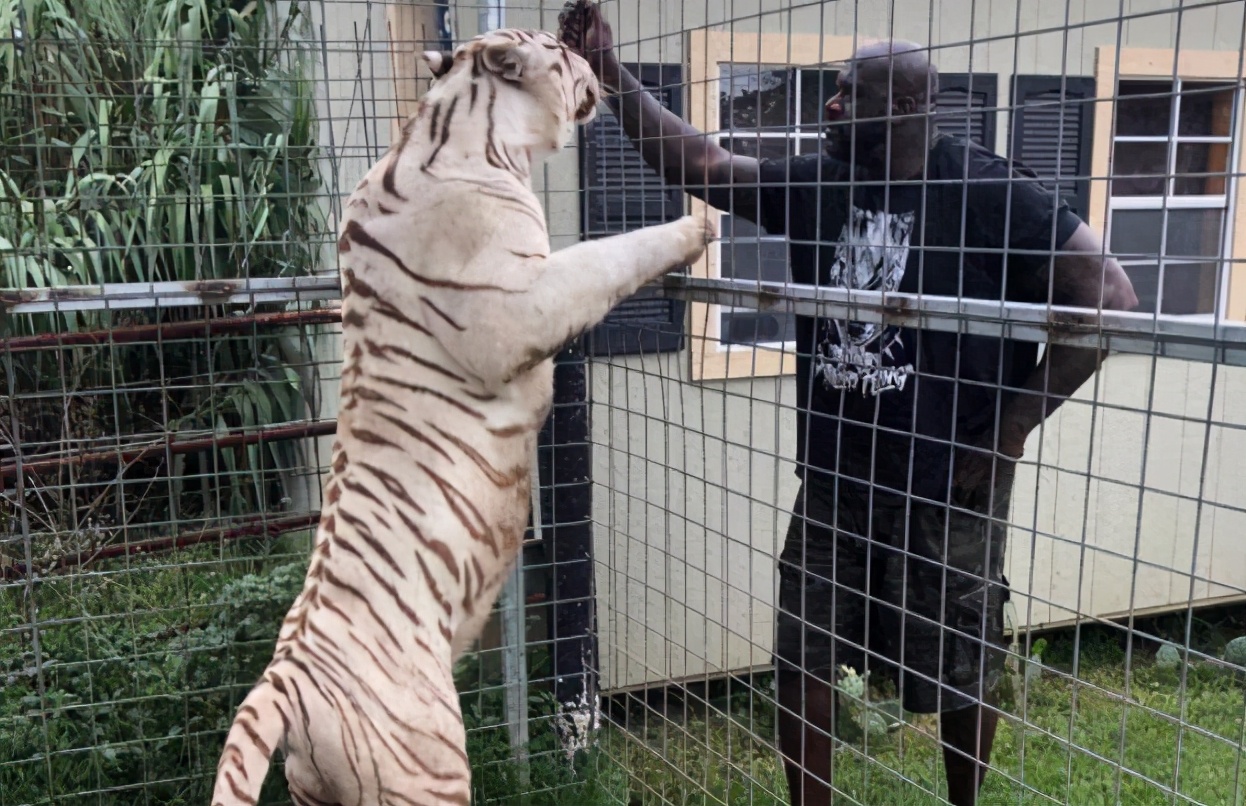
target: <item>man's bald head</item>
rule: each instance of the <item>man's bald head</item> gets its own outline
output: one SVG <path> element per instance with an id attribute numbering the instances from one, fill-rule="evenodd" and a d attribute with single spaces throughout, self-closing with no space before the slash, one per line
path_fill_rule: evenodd
<path id="1" fill-rule="evenodd" d="M 860 45 L 838 77 L 839 92 L 826 103 L 826 120 L 832 125 L 828 131 L 828 152 L 840 159 L 851 162 L 869 172 L 878 172 L 888 161 L 894 171 L 907 175 L 919 166 L 937 133 L 933 112 L 939 85 L 937 68 L 930 61 L 926 47 L 903 40 L 883 40 Z"/>
<path id="2" fill-rule="evenodd" d="M 883 40 L 862 45 L 854 53 L 846 71 L 846 82 L 863 88 L 867 85 L 870 89 L 884 97 L 890 84 L 892 97 L 907 97 L 919 102 L 928 102 L 938 91 L 938 70 L 929 60 L 928 49 L 913 42 L 902 40 Z"/>

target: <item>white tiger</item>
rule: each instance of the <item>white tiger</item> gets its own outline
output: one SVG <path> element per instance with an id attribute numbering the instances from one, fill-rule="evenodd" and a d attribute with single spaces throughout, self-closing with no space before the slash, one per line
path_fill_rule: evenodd
<path id="1" fill-rule="evenodd" d="M 571 338 L 600 322 L 615 304 L 665 272 L 696 260 L 714 236 L 709 223 L 691 217 L 551 252 L 544 214 L 529 184 L 533 165 L 561 149 L 579 125 L 592 121 L 601 91 L 586 62 L 547 32 L 506 29 L 479 36 L 448 53 L 423 53 L 436 79 L 396 143 L 359 182 L 346 207 L 339 240 L 344 344 L 340 412 L 322 513 L 305 586 L 284 620 L 270 665 L 237 711 L 219 762 L 213 797 L 215 806 L 255 803 L 274 751 L 282 750 L 291 797 L 300 804 L 469 804 L 470 784 L 464 729 L 451 671 L 455 661 L 477 638 L 517 554 L 530 510 L 529 466 L 552 399 L 552 355 Z"/>

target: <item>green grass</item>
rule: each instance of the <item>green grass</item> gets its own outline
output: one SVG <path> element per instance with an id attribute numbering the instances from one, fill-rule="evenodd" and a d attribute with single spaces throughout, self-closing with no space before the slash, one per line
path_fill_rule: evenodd
<path id="1" fill-rule="evenodd" d="M 1246 801 L 1246 760 L 1243 756 L 1243 688 L 1221 669 L 1207 664 L 1190 667 L 1183 687 L 1179 674 L 1135 655 L 1127 680 L 1123 653 L 1092 634 L 1083 642 L 1077 675 L 1071 675 L 1071 641 L 1064 639 L 1042 677 L 1015 691 L 999 730 L 990 772 L 981 795 L 981 804 L 1199 804 L 1239 806 Z M 634 706 L 623 724 L 604 730 L 599 749 L 608 762 L 628 772 L 627 806 L 710 806 L 786 806 L 786 782 L 774 746 L 775 707 L 766 678 L 757 677 L 730 695 L 664 716 L 652 707 Z M 945 803 L 941 752 L 931 717 L 911 717 L 904 726 L 879 739 L 840 748 L 834 759 L 833 781 L 842 803 L 919 805 Z"/>
<path id="2" fill-rule="evenodd" d="M 225 729 L 239 700 L 269 657 L 278 624 L 302 580 L 304 551 L 289 540 L 260 560 L 261 541 L 237 547 L 238 560 L 206 547 L 114 565 L 90 575 L 46 578 L 33 585 L 42 669 L 36 667 L 26 586 L 0 587 L 0 804 L 204 803 Z M 982 804 L 1246 804 L 1246 761 L 1242 757 L 1244 688 L 1233 676 L 1210 664 L 1194 664 L 1185 674 L 1155 666 L 1151 646 L 1131 646 L 1132 663 L 1105 631 L 1083 630 L 1076 654 L 1071 636 L 1052 636 L 1044 676 L 1010 692 Z M 552 727 L 553 698 L 536 683 L 529 692 L 530 739 L 525 777 L 511 758 L 501 681 L 489 662 L 477 655 L 457 669 L 474 771 L 474 806 L 668 806 L 786 806 L 786 787 L 774 744 L 775 708 L 766 674 L 700 693 L 684 687 L 681 704 L 647 705 L 634 696 L 612 703 L 595 748 L 568 763 Z M 903 727 L 864 746 L 845 746 L 837 753 L 833 780 L 845 804 L 938 804 L 944 789 L 940 751 L 928 718 L 912 718 Z M 271 771 L 262 803 L 288 803 L 281 772 Z M 1244 631 L 1236 620 L 1229 632 L 1195 640 L 1213 657 L 1226 639 Z M 548 680 L 548 659 L 531 647 L 529 678 Z"/>

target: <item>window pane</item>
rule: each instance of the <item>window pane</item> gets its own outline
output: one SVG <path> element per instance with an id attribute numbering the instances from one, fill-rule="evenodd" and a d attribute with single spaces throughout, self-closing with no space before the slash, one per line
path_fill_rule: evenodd
<path id="1" fill-rule="evenodd" d="M 790 70 L 744 65 L 722 66 L 720 73 L 720 128 L 745 129 L 755 130 L 759 127 L 786 127 L 790 125 L 789 91 L 790 83 Z"/>
<path id="2" fill-rule="evenodd" d="M 1109 250 L 1120 259 L 1138 258 L 1151 259 L 1158 257 L 1162 242 L 1163 210 L 1116 210 L 1111 213 Z"/>
<path id="3" fill-rule="evenodd" d="M 1164 256 L 1173 258 L 1221 257 L 1224 208 L 1204 208 L 1200 209 L 1139 210 L 1114 210 L 1111 217 L 1109 249 L 1120 259 L 1155 259 L 1161 253 L 1161 234 L 1164 230 L 1164 221 L 1167 216 L 1167 241 L 1164 245 Z"/>
<path id="4" fill-rule="evenodd" d="M 739 311 L 722 313 L 720 321 L 721 344 L 754 344 L 795 340 L 795 317 L 789 314 L 779 313 Z"/>
<path id="5" fill-rule="evenodd" d="M 1155 314 L 1158 297 L 1158 266 L 1153 264 L 1147 265 L 1124 265 L 1123 268 L 1131 283 L 1133 290 L 1139 301 L 1135 311 Z"/>
<path id="6" fill-rule="evenodd" d="M 1230 147 L 1230 143 L 1178 143 L 1176 147 L 1176 161 L 1174 185 L 1174 194 L 1179 195 L 1224 195 L 1227 191 L 1227 187 Z"/>
<path id="7" fill-rule="evenodd" d="M 1168 145 L 1163 143 L 1118 142 L 1114 144 L 1111 189 L 1112 196 L 1161 196 L 1167 193 Z"/>
<path id="8" fill-rule="evenodd" d="M 725 279 L 732 279 L 784 283 L 789 281 L 787 242 L 783 240 L 741 240 L 721 243 L 720 275 Z"/>
<path id="9" fill-rule="evenodd" d="M 825 119 L 824 108 L 827 101 L 839 92 L 836 81 L 839 71 L 832 69 L 808 69 L 799 71 L 800 99 L 797 121 L 803 128 L 817 128 Z"/>
<path id="10" fill-rule="evenodd" d="M 1116 106 L 1116 135 L 1121 136 L 1167 136 L 1170 132 L 1172 113 L 1172 82 L 1120 81 L 1119 86 L 1119 96 Z"/>
<path id="11" fill-rule="evenodd" d="M 720 238 L 725 241 L 735 238 L 756 238 L 765 236 L 764 231 L 754 223 L 739 215 L 725 215 L 720 215 Z"/>
<path id="12" fill-rule="evenodd" d="M 1170 209 L 1167 213 L 1167 241 L 1164 254 L 1168 257 L 1221 257 L 1223 244 L 1222 233 L 1224 209 Z"/>
<path id="13" fill-rule="evenodd" d="M 1166 263 L 1163 270 L 1162 313 L 1176 315 L 1215 313 L 1216 289 L 1218 278 L 1218 263 Z M 1147 313 L 1155 313 L 1160 287 L 1160 267 L 1156 264 L 1123 266 L 1139 299 L 1139 305 L 1135 310 Z"/>
<path id="14" fill-rule="evenodd" d="M 1178 128 L 1178 136 L 1231 136 L 1234 95 L 1233 85 L 1230 84 L 1182 81 Z"/>

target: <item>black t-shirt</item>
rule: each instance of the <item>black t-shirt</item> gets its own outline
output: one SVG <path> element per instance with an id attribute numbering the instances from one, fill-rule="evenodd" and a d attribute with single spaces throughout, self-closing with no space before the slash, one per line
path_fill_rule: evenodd
<path id="1" fill-rule="evenodd" d="M 823 153 L 761 162 L 758 188 L 734 188 L 731 194 L 733 213 L 754 221 L 771 234 L 788 236 L 792 282 L 970 298 L 1046 303 L 1052 255 L 1072 234 L 1081 221 L 1030 173 L 1011 169 L 1006 160 L 962 139 L 941 136 L 931 147 L 925 179 L 888 183 L 850 179 L 850 166 Z M 831 474 L 938 501 L 947 501 L 952 446 L 992 435 L 1002 395 L 1022 385 L 1037 363 L 1037 345 L 992 337 L 797 317 L 797 474 Z"/>

